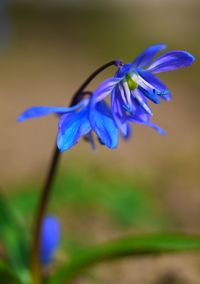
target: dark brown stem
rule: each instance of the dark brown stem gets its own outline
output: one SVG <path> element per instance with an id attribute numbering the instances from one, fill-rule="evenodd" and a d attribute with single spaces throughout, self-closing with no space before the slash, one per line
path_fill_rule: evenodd
<path id="1" fill-rule="evenodd" d="M 56 145 L 53 155 L 49 170 L 40 199 L 37 213 L 35 223 L 35 229 L 31 253 L 31 262 L 32 280 L 34 284 L 40 284 L 41 282 L 41 276 L 40 257 L 39 253 L 40 249 L 40 240 L 41 230 L 43 219 L 45 215 L 48 202 L 50 195 L 53 182 L 56 172 L 59 159 L 60 155 L 60 153 Z"/>
<path id="2" fill-rule="evenodd" d="M 76 92 L 74 95 L 70 105 L 74 105 L 78 103 L 80 99 L 79 97 L 83 94 L 82 93 L 89 83 L 100 73 L 104 70 L 113 65 L 118 66 L 122 64 L 121 60 L 114 60 L 105 64 L 92 73 L 80 87 Z"/>
<path id="3" fill-rule="evenodd" d="M 36 214 L 35 225 L 35 229 L 33 237 L 33 241 L 31 249 L 30 261 L 32 277 L 32 284 L 41 284 L 42 282 L 41 266 L 40 259 L 40 239 L 43 220 L 45 216 L 47 207 L 51 192 L 52 186 L 55 176 L 59 160 L 60 153 L 56 145 L 53 155 L 52 159 L 47 176 L 42 192 Z M 84 93 L 84 90 L 91 81 L 101 72 L 107 68 L 113 65 L 118 66 L 122 63 L 119 59 L 114 61 L 111 61 L 107 63 L 99 68 L 89 76 L 86 80 L 75 93 L 71 102 L 70 107 L 76 104 L 82 99 L 83 95 L 87 94 L 91 94 L 90 92 Z"/>

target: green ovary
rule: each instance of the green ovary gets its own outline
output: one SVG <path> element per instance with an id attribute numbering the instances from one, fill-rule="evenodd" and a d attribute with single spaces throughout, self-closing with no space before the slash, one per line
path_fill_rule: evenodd
<path id="1" fill-rule="evenodd" d="M 127 82 L 130 89 L 131 90 L 135 90 L 138 86 L 138 84 L 131 78 L 129 74 L 125 74 L 127 75 L 125 77 Z"/>

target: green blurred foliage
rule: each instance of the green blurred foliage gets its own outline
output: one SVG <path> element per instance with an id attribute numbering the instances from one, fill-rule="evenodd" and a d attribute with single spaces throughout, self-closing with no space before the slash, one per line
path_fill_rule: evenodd
<path id="1" fill-rule="evenodd" d="M 72 164 L 71 169 L 61 172 L 56 178 L 49 207 L 49 211 L 59 216 L 63 222 L 63 229 L 65 237 L 71 242 L 75 238 L 81 236 L 81 240 L 89 238 L 91 242 L 95 240 L 90 234 L 90 228 L 96 220 L 119 232 L 123 229 L 128 230 L 147 230 L 167 228 L 169 222 L 168 217 L 165 213 L 156 194 L 152 189 L 155 185 L 156 181 L 149 180 L 142 177 L 130 176 L 124 173 L 117 172 L 109 174 L 109 170 L 100 168 L 92 169 L 88 166 L 75 168 Z M 41 184 L 39 183 L 29 183 L 16 186 L 11 190 L 12 194 L 8 194 L 10 205 L 25 221 L 28 227 L 31 231 L 30 222 L 33 217 L 34 211 L 37 206 Z"/>

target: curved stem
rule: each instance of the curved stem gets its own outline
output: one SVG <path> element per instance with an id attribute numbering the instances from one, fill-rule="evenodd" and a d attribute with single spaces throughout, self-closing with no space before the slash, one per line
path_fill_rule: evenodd
<path id="1" fill-rule="evenodd" d="M 82 93 L 89 83 L 100 73 L 109 67 L 115 65 L 115 66 L 119 66 L 123 63 L 122 62 L 121 60 L 113 60 L 103 65 L 92 73 L 86 80 L 79 88 L 74 95 L 70 105 L 75 105 L 80 99 L 80 97 Z"/>
<path id="2" fill-rule="evenodd" d="M 55 148 L 52 159 L 44 186 L 41 195 L 38 207 L 36 214 L 35 224 L 35 228 L 32 246 L 31 249 L 30 262 L 32 277 L 32 284 L 41 284 L 42 282 L 41 268 L 40 259 L 40 238 L 41 234 L 42 224 L 46 211 L 51 192 L 52 186 L 55 176 L 59 160 L 60 153 L 56 145 Z M 71 102 L 70 106 L 77 104 L 81 100 L 83 95 L 84 95 L 83 91 L 92 80 L 100 73 L 107 68 L 113 65 L 117 66 L 121 65 L 121 60 L 114 60 L 105 64 L 92 73 L 80 87 L 75 93 Z"/>
<path id="3" fill-rule="evenodd" d="M 49 170 L 40 199 L 40 203 L 39 204 L 35 222 L 35 230 L 34 235 L 31 252 L 31 262 L 32 280 L 34 284 L 38 284 L 41 283 L 41 272 L 39 255 L 40 247 L 40 240 L 41 230 L 43 219 L 45 215 L 48 202 L 50 196 L 50 192 L 56 172 L 57 167 L 60 155 L 60 153 L 57 147 L 58 146 L 56 146 L 53 154 L 51 163 L 50 164 Z"/>

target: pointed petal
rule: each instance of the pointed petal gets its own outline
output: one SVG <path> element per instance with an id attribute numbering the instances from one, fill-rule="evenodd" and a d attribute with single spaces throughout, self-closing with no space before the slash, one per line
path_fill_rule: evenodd
<path id="1" fill-rule="evenodd" d="M 94 92 L 92 97 L 91 106 L 92 108 L 98 102 L 102 100 L 112 92 L 112 91 L 116 86 L 122 79 L 123 78 L 118 78 L 112 77 L 102 82 L 97 88 Z"/>
<path id="2" fill-rule="evenodd" d="M 152 116 L 153 114 L 151 109 L 144 95 L 138 87 L 137 89 L 136 89 L 132 92 L 134 97 L 145 111 L 150 115 Z"/>
<path id="3" fill-rule="evenodd" d="M 125 95 L 127 102 L 127 108 L 128 106 L 130 113 L 132 110 L 131 95 L 131 92 L 129 87 L 127 81 L 123 81 L 122 85 L 123 85 Z"/>
<path id="4" fill-rule="evenodd" d="M 153 91 L 149 89 L 150 90 L 140 87 L 139 85 L 139 88 L 138 88 L 143 95 L 147 98 L 151 100 L 153 102 L 157 104 L 160 104 L 160 102 L 157 94 Z"/>
<path id="5" fill-rule="evenodd" d="M 49 215 L 48 216 L 44 218 L 42 226 L 41 236 L 40 247 L 40 260 L 43 265 L 47 265 L 51 262 L 53 261 L 54 255 L 57 248 L 59 244 L 60 240 L 60 223 L 58 219 L 53 216 Z"/>
<path id="6" fill-rule="evenodd" d="M 145 112 L 138 111 L 138 113 L 133 116 L 130 117 L 129 121 L 139 124 L 143 124 L 152 128 L 157 131 L 160 135 L 165 135 L 166 133 L 163 129 L 158 126 L 150 121 L 150 116 L 144 113 Z"/>
<path id="7" fill-rule="evenodd" d="M 138 103 L 135 99 L 135 110 L 128 118 L 128 120 L 133 122 L 138 123 L 145 124 L 149 122 L 151 117 L 139 104 L 138 106 Z"/>
<path id="8" fill-rule="evenodd" d="M 63 107 L 54 107 L 42 106 L 38 106 L 36 107 L 32 107 L 28 109 L 18 117 L 17 121 L 19 122 L 23 122 L 25 120 L 32 118 L 36 118 L 48 115 L 54 113 L 64 113 L 69 111 L 69 108 Z"/>
<path id="9" fill-rule="evenodd" d="M 128 122 L 126 115 L 126 113 L 123 107 L 124 106 L 123 93 L 121 93 L 121 91 L 124 92 L 123 89 L 119 88 L 121 87 L 119 85 L 117 88 L 113 90 L 111 97 L 111 108 L 113 117 L 116 123 L 116 124 L 124 137 L 127 137 L 129 129 Z"/>
<path id="10" fill-rule="evenodd" d="M 57 107 L 41 106 L 37 106 L 29 108 L 18 117 L 17 121 L 19 122 L 23 122 L 23 121 L 28 119 L 41 117 L 44 116 L 55 113 L 57 114 L 61 114 L 73 111 L 79 108 L 80 106 L 85 105 L 87 104 L 89 100 L 88 99 L 84 99 L 78 104 L 72 107 Z"/>
<path id="11" fill-rule="evenodd" d="M 178 68 L 186 67 L 191 65 L 195 59 L 191 54 L 185 51 L 182 51 L 177 50 L 169 52 L 168 52 L 164 54 L 159 57 L 149 66 L 147 70 L 151 71 L 149 72 L 157 73 L 169 71 L 174 70 Z"/>
<path id="12" fill-rule="evenodd" d="M 147 124 L 146 125 L 151 127 L 152 128 L 161 135 L 166 135 L 166 131 L 162 129 L 162 128 L 155 124 L 151 122 L 150 122 Z"/>
<path id="13" fill-rule="evenodd" d="M 161 98 L 168 101 L 171 99 L 171 95 L 169 90 L 162 82 L 162 81 L 157 78 L 151 73 L 148 71 L 144 71 L 140 70 L 139 72 L 138 70 L 138 84 L 142 87 L 139 89 L 143 89 L 147 92 L 144 92 L 145 97 L 146 96 L 154 102 L 157 103 L 159 103 L 159 98 Z"/>
<path id="14" fill-rule="evenodd" d="M 146 49 L 137 57 L 136 58 L 132 63 L 132 67 L 137 68 L 137 67 L 141 67 L 141 68 L 145 66 L 150 63 L 153 58 L 156 54 L 158 52 L 166 48 L 166 45 L 162 44 L 159 44 L 151 46 Z"/>
<path id="15" fill-rule="evenodd" d="M 127 123 L 127 130 L 125 135 L 123 135 L 124 140 L 128 140 L 131 136 L 132 132 L 132 129 L 129 123 Z"/>
<path id="16" fill-rule="evenodd" d="M 90 111 L 90 121 L 92 128 L 102 143 L 106 145 L 109 148 L 116 148 L 118 144 L 118 130 L 114 121 L 112 117 L 110 109 L 108 107 L 104 101 L 100 101 L 102 102 L 97 103 L 95 109 L 93 107 Z"/>
<path id="17" fill-rule="evenodd" d="M 144 109 L 135 97 L 133 97 L 132 100 L 132 105 L 133 111 L 128 118 L 129 121 L 132 121 L 137 123 L 141 123 L 143 124 L 149 122 L 151 118 L 151 115 L 147 112 Z M 148 104 L 147 99 L 145 98 L 143 98 L 145 103 Z"/>
<path id="18" fill-rule="evenodd" d="M 134 97 L 133 102 L 133 103 L 135 107 L 135 112 L 129 117 L 129 121 L 139 124 L 143 124 L 153 128 L 155 130 L 160 134 L 163 135 L 165 134 L 165 131 L 163 129 L 156 125 L 151 122 L 151 116 L 145 112 L 143 108 L 139 104 L 138 102 Z"/>
<path id="19" fill-rule="evenodd" d="M 67 150 L 76 144 L 81 136 L 86 135 L 91 129 L 91 127 L 89 121 L 87 117 L 87 108 L 80 111 L 81 112 L 69 113 L 62 116 L 59 122 L 59 127 L 57 139 L 57 145 L 61 152 Z"/>

